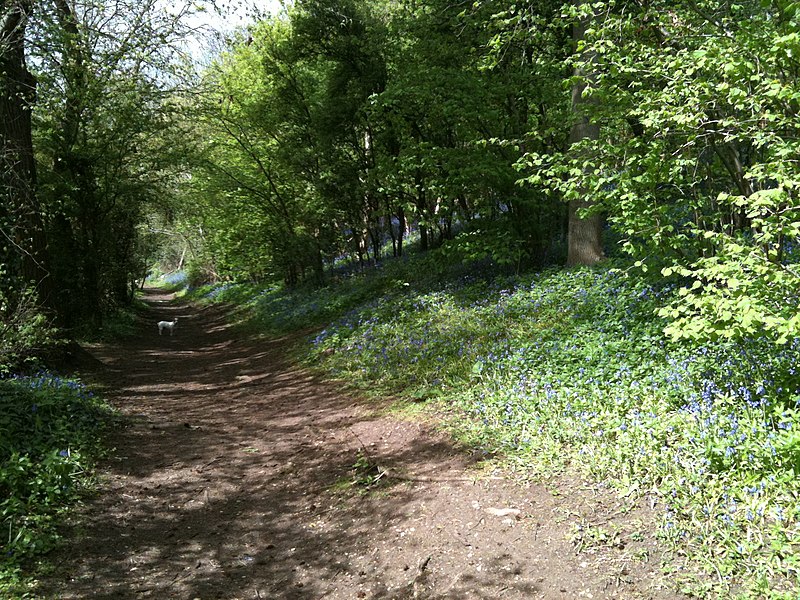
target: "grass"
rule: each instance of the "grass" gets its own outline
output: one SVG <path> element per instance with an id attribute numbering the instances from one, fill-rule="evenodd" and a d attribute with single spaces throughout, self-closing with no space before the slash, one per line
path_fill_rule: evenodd
<path id="1" fill-rule="evenodd" d="M 673 344 L 662 334 L 666 322 L 655 315 L 673 299 L 677 286 L 607 269 L 552 271 L 520 277 L 494 277 L 479 268 L 452 271 L 414 260 L 372 274 L 355 277 L 320 290 L 287 291 L 230 285 L 204 294 L 244 305 L 260 328 L 274 332 L 313 326 L 322 328 L 309 339 L 307 355 L 331 376 L 410 400 L 428 400 L 435 410 L 450 413 L 453 433 L 490 453 L 499 452 L 521 473 L 546 476 L 569 468 L 595 480 L 611 482 L 625 495 L 652 495 L 661 513 L 659 536 L 686 566 L 674 575 L 684 591 L 707 597 L 796 598 L 800 593 L 800 431 L 797 408 L 800 403 L 799 339 L 779 348 L 758 338 L 709 344 Z"/>
<path id="2" fill-rule="evenodd" d="M 734 345 L 673 346 L 660 334 L 665 324 L 653 315 L 673 294 L 670 286 L 658 288 L 645 281 L 605 271 L 552 272 L 516 280 L 451 284 L 438 290 L 387 297 L 329 326 L 313 340 L 314 352 L 334 376 L 433 399 L 456 416 L 458 434 L 489 450 L 502 452 L 520 468 L 544 474 L 570 467 L 598 481 L 613 481 L 624 494 L 656 490 L 662 507 L 662 538 L 714 577 L 713 593 L 797 597 L 797 545 L 800 541 L 797 472 L 800 468 L 800 447 L 795 408 L 800 398 L 800 379 L 794 368 L 800 340 L 784 348 L 767 346 L 754 339 Z M 684 588 L 698 593 L 708 582 L 684 580 Z"/>
<path id="3" fill-rule="evenodd" d="M 178 292 L 184 290 L 189 284 L 189 274 L 182 270 L 165 273 L 157 272 L 148 277 L 147 282 L 150 285 L 155 285 L 167 292 Z"/>
<path id="4" fill-rule="evenodd" d="M 45 372 L 33 376 L 17 377 L 0 380 L 0 522 L 3 534 L 0 538 L 0 597 L 11 599 L 30 597 L 36 561 L 55 546 L 58 540 L 57 528 L 86 491 L 93 486 L 91 467 L 101 452 L 103 432 L 111 414 L 108 406 L 75 380 L 67 379 Z"/>
<path id="5" fill-rule="evenodd" d="M 256 331 L 278 335 L 314 327 L 322 327 L 341 318 L 352 311 L 356 312 L 380 298 L 407 294 L 413 284 L 414 289 L 437 289 L 442 279 L 452 280 L 465 277 L 476 279 L 493 276 L 486 271 L 487 264 L 477 264 L 465 267 L 458 265 L 443 265 L 432 256 L 420 255 L 415 257 L 387 261 L 380 266 L 337 276 L 329 285 L 321 287 L 313 284 L 302 285 L 290 290 L 281 285 L 266 286 L 255 284 L 229 282 L 202 286 L 188 292 L 187 299 L 201 302 L 225 302 L 238 307 L 246 319 L 249 327 Z"/>
<path id="6" fill-rule="evenodd" d="M 107 341 L 118 341 L 135 336 L 141 327 L 141 312 L 147 305 L 137 297 L 130 306 L 117 308 L 112 312 L 104 316 L 102 326 L 97 330 L 89 324 L 85 324 L 73 332 L 76 338 L 84 342 Z"/>

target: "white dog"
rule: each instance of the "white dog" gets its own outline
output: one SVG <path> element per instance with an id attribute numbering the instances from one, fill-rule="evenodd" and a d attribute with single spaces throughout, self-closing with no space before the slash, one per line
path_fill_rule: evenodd
<path id="1" fill-rule="evenodd" d="M 173 335 L 176 326 L 178 321 L 177 317 L 170 321 L 162 321 L 158 322 L 159 335 L 161 335 L 164 329 L 168 329 L 171 336 Z"/>

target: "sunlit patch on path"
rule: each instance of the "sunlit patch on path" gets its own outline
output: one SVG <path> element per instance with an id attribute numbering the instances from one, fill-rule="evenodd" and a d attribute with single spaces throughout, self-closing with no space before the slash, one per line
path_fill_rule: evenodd
<path id="1" fill-rule="evenodd" d="M 621 500 L 569 482 L 522 486 L 477 468 L 473 457 L 427 425 L 379 415 L 376 405 L 355 398 L 292 364 L 286 356 L 292 339 L 246 339 L 227 326 L 223 310 L 166 303 L 169 298 L 152 292 L 147 296 L 151 307 L 136 338 L 118 346 L 98 346 L 91 350 L 106 368 L 91 375 L 107 386 L 111 401 L 127 416 L 129 425 L 114 435 L 114 453 L 104 466 L 102 492 L 84 511 L 67 547 L 57 556 L 58 572 L 42 586 L 57 598 L 291 598 L 295 599 L 416 598 L 675 598 L 659 578 L 659 555 L 643 533 L 648 515 Z M 156 321 L 180 317 L 174 337 L 157 335 Z"/>

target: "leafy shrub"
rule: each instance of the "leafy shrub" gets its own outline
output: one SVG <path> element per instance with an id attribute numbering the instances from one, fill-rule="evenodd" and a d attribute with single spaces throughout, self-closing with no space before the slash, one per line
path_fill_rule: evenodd
<path id="1" fill-rule="evenodd" d="M 135 299 L 131 306 L 123 307 L 114 307 L 103 317 L 102 327 L 98 328 L 90 323 L 84 322 L 71 330 L 74 337 L 83 341 L 110 340 L 118 340 L 134 336 L 139 331 L 141 310 L 147 305 L 140 300 Z"/>
<path id="2" fill-rule="evenodd" d="M 29 289 L 12 295 L 0 290 L 0 376 L 35 365 L 40 353 L 56 344 L 55 329 L 51 327 L 37 305 L 35 293 Z"/>
<path id="3" fill-rule="evenodd" d="M 56 540 L 55 527 L 60 517 L 91 483 L 90 465 L 99 452 L 101 435 L 110 415 L 109 408 L 78 382 L 42 372 L 34 377 L 19 377 L 0 380 L 0 521 L 4 534 L 0 539 L 0 591 L 10 594 L 20 578 L 20 567 L 24 560 L 51 549 Z"/>
<path id="4" fill-rule="evenodd" d="M 211 267 L 199 261 L 191 261 L 187 266 L 186 270 L 172 274 L 172 276 L 178 276 L 175 284 L 168 282 L 171 285 L 176 285 L 179 287 L 186 287 L 193 289 L 200 287 L 216 280 L 218 278 Z"/>

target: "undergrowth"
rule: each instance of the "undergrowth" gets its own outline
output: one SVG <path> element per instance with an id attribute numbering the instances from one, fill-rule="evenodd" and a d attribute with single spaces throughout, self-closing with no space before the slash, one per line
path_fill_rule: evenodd
<path id="1" fill-rule="evenodd" d="M 519 472 L 546 475 L 568 468 L 616 486 L 621 494 L 653 496 L 661 510 L 660 534 L 686 567 L 674 574 L 684 590 L 701 596 L 795 598 L 800 594 L 800 427 L 797 413 L 800 396 L 800 339 L 778 347 L 758 338 L 709 344 L 671 343 L 662 332 L 667 323 L 656 315 L 674 296 L 678 286 L 607 269 L 546 272 L 529 276 L 492 279 L 477 272 L 451 273 L 446 280 L 417 265 L 373 278 L 365 277 L 320 290 L 289 293 L 232 286 L 210 294 L 247 304 L 256 321 L 272 331 L 324 323 L 324 329 L 312 337 L 309 353 L 331 375 L 369 388 L 433 401 L 435 409 L 449 411 L 457 434 L 486 450 L 502 453 Z"/>
<path id="2" fill-rule="evenodd" d="M 268 286 L 258 284 L 226 282 L 204 286 L 191 290 L 187 298 L 200 302 L 224 302 L 239 308 L 244 313 L 248 326 L 257 331 L 275 334 L 282 334 L 314 327 L 321 327 L 351 312 L 355 313 L 380 298 L 406 294 L 412 287 L 416 290 L 438 289 L 442 280 L 465 278 L 480 280 L 493 277 L 489 263 L 474 263 L 470 265 L 447 265 L 429 255 L 414 255 L 410 258 L 390 260 L 364 270 L 338 275 L 326 286 L 319 286 L 312 282 L 289 289 L 279 284 Z"/>
<path id="3" fill-rule="evenodd" d="M 140 319 L 141 311 L 147 305 L 142 301 L 136 298 L 129 307 L 118 307 L 108 314 L 104 316 L 101 327 L 96 327 L 86 322 L 73 330 L 73 334 L 76 338 L 86 342 L 99 341 L 117 341 L 135 336 L 140 329 Z"/>
<path id="4" fill-rule="evenodd" d="M 33 561 L 54 547 L 58 539 L 57 528 L 84 491 L 92 485 L 91 466 L 100 453 L 102 433 L 110 415 L 110 408 L 78 382 L 42 372 L 34 376 L 8 378 L 0 381 L 0 527 L 0 598 L 27 598 Z"/>

